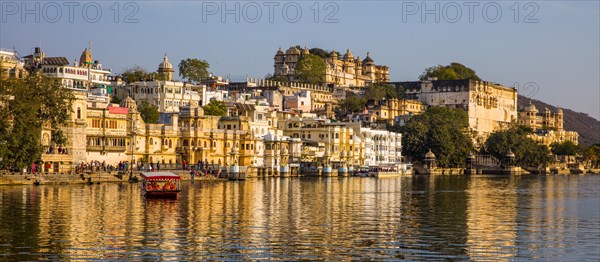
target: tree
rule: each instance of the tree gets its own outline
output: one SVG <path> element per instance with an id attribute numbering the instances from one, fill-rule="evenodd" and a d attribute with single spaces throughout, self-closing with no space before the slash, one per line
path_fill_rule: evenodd
<path id="1" fill-rule="evenodd" d="M 427 111 L 420 115 L 412 116 L 401 129 L 403 136 L 403 154 L 412 158 L 418 161 L 422 161 L 425 155 L 430 149 L 436 156 L 438 162 L 441 167 L 455 167 L 463 165 L 466 157 L 473 149 L 473 143 L 469 132 L 468 115 L 464 110 L 444 107 L 431 107 Z"/>
<path id="2" fill-rule="evenodd" d="M 133 67 L 124 69 L 124 70 L 121 74 L 122 77 L 125 82 L 129 84 L 129 83 L 151 79 L 152 74 L 148 72 L 147 71 L 146 69 L 138 65 L 134 65 Z"/>
<path id="3" fill-rule="evenodd" d="M 138 110 L 140 113 L 145 123 L 157 123 L 159 119 L 160 113 L 159 115 L 158 107 L 145 101 L 142 101 L 138 106 Z"/>
<path id="4" fill-rule="evenodd" d="M 482 150 L 483 152 L 488 153 L 500 160 L 504 160 L 506 156 L 511 150 L 515 155 L 515 160 L 517 165 L 522 166 L 528 166 L 532 167 L 547 163 L 550 160 L 548 156 L 549 152 L 547 146 L 539 143 L 530 138 L 529 136 L 533 131 L 529 128 L 521 126 L 514 126 L 506 130 L 493 132 L 487 139 Z"/>
<path id="5" fill-rule="evenodd" d="M 208 62 L 204 60 L 193 58 L 189 58 L 180 61 L 179 67 L 179 76 L 192 82 L 199 82 L 203 79 L 208 78 L 209 74 L 208 70 L 210 66 Z"/>
<path id="6" fill-rule="evenodd" d="M 220 101 L 215 100 L 211 100 L 208 104 L 203 107 L 205 116 L 206 115 L 223 116 L 227 115 L 227 109 L 224 103 Z"/>
<path id="7" fill-rule="evenodd" d="M 46 77 L 40 73 L 33 72 L 23 79 L 4 79 L 0 77 L 0 156 L 3 160 L 0 164 L 0 168 L 20 169 L 40 159 L 43 148 L 40 139 L 43 124 L 49 125 L 52 131 L 53 142 L 59 144 L 66 144 L 66 139 L 59 128 L 68 120 L 71 113 L 71 108 L 74 96 L 71 91 L 63 89 L 57 82 Z"/>
<path id="8" fill-rule="evenodd" d="M 584 150 L 583 151 L 583 156 L 585 160 L 589 163 L 589 167 L 592 168 L 596 168 L 600 167 L 600 143 L 598 143 L 588 147 Z"/>
<path id="9" fill-rule="evenodd" d="M 396 89 L 393 85 L 385 84 L 374 84 L 367 88 L 365 92 L 364 97 L 366 100 L 373 100 L 378 101 L 384 98 L 389 99 L 398 98 L 398 94 Z"/>
<path id="10" fill-rule="evenodd" d="M 308 54 L 301 57 L 295 69 L 295 75 L 299 81 L 309 83 L 315 84 L 319 84 L 324 83 L 325 79 L 326 63 L 324 59 L 316 55 L 312 54 Z"/>
<path id="11" fill-rule="evenodd" d="M 431 77 L 435 77 L 439 80 L 455 80 L 464 79 L 481 80 L 477 75 L 474 70 L 459 63 L 454 62 L 449 65 L 445 66 L 440 65 L 431 67 L 425 69 L 424 73 L 418 78 L 421 80 L 426 80 Z"/>
<path id="12" fill-rule="evenodd" d="M 550 148 L 553 154 L 558 155 L 568 155 L 573 156 L 577 154 L 579 150 L 576 144 L 571 141 L 565 141 L 561 143 L 556 143 L 556 142 L 550 145 Z"/>
<path id="13" fill-rule="evenodd" d="M 357 112 L 362 110 L 365 104 L 364 101 L 359 98 L 356 94 L 352 93 L 347 93 L 346 98 L 340 102 L 340 109 L 341 109 L 345 112 Z"/>

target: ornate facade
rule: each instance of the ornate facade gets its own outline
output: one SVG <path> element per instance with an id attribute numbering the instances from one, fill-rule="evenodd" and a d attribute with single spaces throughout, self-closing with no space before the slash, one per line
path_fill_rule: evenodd
<path id="1" fill-rule="evenodd" d="M 338 57 L 338 53 L 334 51 L 325 59 L 326 65 L 325 80 L 325 84 L 332 84 L 336 86 L 349 87 L 360 87 L 375 83 L 389 82 L 389 67 L 382 65 L 376 65 L 368 52 L 365 59 L 361 60 L 359 56 L 355 58 L 349 49 L 342 57 Z M 309 54 L 311 53 L 307 48 L 301 49 L 295 47 L 291 47 L 284 53 L 280 47 L 274 58 L 274 76 L 283 78 L 289 81 L 296 81 L 295 69 L 302 56 Z"/>
<path id="2" fill-rule="evenodd" d="M 578 145 L 578 133 L 575 131 L 568 131 L 564 130 L 564 117 L 562 109 L 558 108 L 556 113 L 552 113 L 550 109 L 546 108 L 543 113 L 538 111 L 536 107 L 531 102 L 519 112 L 519 124 L 532 128 L 536 132 L 531 137 L 535 140 L 543 143 L 549 146 L 553 143 L 558 143 L 570 141 Z"/>

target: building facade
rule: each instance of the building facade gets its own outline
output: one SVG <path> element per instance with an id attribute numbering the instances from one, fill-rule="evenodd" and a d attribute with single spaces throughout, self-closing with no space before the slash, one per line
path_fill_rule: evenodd
<path id="1" fill-rule="evenodd" d="M 428 106 L 441 106 L 464 109 L 468 115 L 470 128 L 477 133 L 479 137 L 484 138 L 494 131 L 506 128 L 512 123 L 517 123 L 517 99 L 518 95 L 516 89 L 489 82 L 472 80 L 432 80 L 409 82 L 394 82 L 393 85 L 404 88 L 407 95 L 412 99 L 416 99 Z"/>
<path id="2" fill-rule="evenodd" d="M 537 108 L 531 102 L 519 112 L 519 118 L 518 120 L 519 124 L 532 128 L 535 132 L 531 137 L 535 140 L 549 146 L 553 143 L 561 143 L 566 141 L 570 141 L 577 145 L 579 134 L 575 131 L 568 131 L 564 130 L 564 119 L 563 110 L 559 107 L 555 113 L 551 112 L 551 110 L 545 107 L 544 112 L 539 112 Z"/>
<path id="3" fill-rule="evenodd" d="M 336 51 L 331 52 L 328 57 L 324 59 L 326 63 L 325 80 L 325 84 L 332 84 L 336 86 L 349 87 L 360 87 L 375 83 L 382 83 L 389 82 L 389 67 L 382 65 L 376 65 L 368 52 L 365 59 L 361 60 L 359 56 L 355 58 L 349 48 L 341 58 Z M 276 52 L 274 59 L 274 76 L 286 79 L 286 81 L 293 81 L 297 80 L 295 73 L 296 66 L 303 56 L 311 53 L 307 48 L 301 49 L 297 47 L 291 47 L 284 52 L 281 48 Z"/>

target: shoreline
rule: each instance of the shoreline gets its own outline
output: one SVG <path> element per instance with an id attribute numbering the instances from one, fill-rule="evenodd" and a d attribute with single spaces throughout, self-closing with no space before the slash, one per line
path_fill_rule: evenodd
<path id="1" fill-rule="evenodd" d="M 67 174 L 63 173 L 56 174 L 50 173 L 46 174 L 16 173 L 0 173 L 0 186 L 25 185 L 61 185 L 84 184 L 116 183 L 129 182 L 129 174 L 119 175 L 115 173 L 102 172 L 100 173 L 93 173 Z M 565 173 L 557 174 L 553 173 L 543 174 L 513 174 L 509 175 L 475 174 L 434 174 L 430 175 L 422 174 L 415 174 L 409 175 L 414 177 L 435 176 L 459 176 L 459 175 L 475 177 L 498 176 L 502 176 L 543 175 L 547 176 L 552 175 L 600 175 L 600 172 L 582 173 L 578 174 L 574 173 L 564 174 Z M 194 181 L 228 181 L 228 178 L 223 178 L 211 176 L 195 176 Z M 257 176 L 247 177 L 251 179 L 289 177 L 296 177 L 300 178 L 305 177 L 333 177 L 331 176 L 315 176 L 305 175 L 303 176 Z M 179 170 L 177 171 L 170 171 L 181 176 L 181 181 L 192 181 L 191 177 L 187 171 Z M 140 172 L 135 172 L 133 176 L 138 177 Z M 352 176 L 336 176 L 339 177 L 354 177 Z M 138 183 L 136 181 L 130 183 Z"/>

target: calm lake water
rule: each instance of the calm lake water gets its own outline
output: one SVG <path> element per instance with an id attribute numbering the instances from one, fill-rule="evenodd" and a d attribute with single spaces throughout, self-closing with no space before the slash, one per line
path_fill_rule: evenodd
<path id="1" fill-rule="evenodd" d="M 363 178 L 281 178 L 259 179 L 240 182 L 220 181 L 184 182 L 179 200 L 145 200 L 136 184 L 67 185 L 59 186 L 0 186 L 0 260 L 124 260 L 203 260 L 207 259 L 248 260 L 417 260 L 598 261 L 600 254 L 600 176 L 531 176 L 508 177 L 406 177 L 385 179 Z"/>

